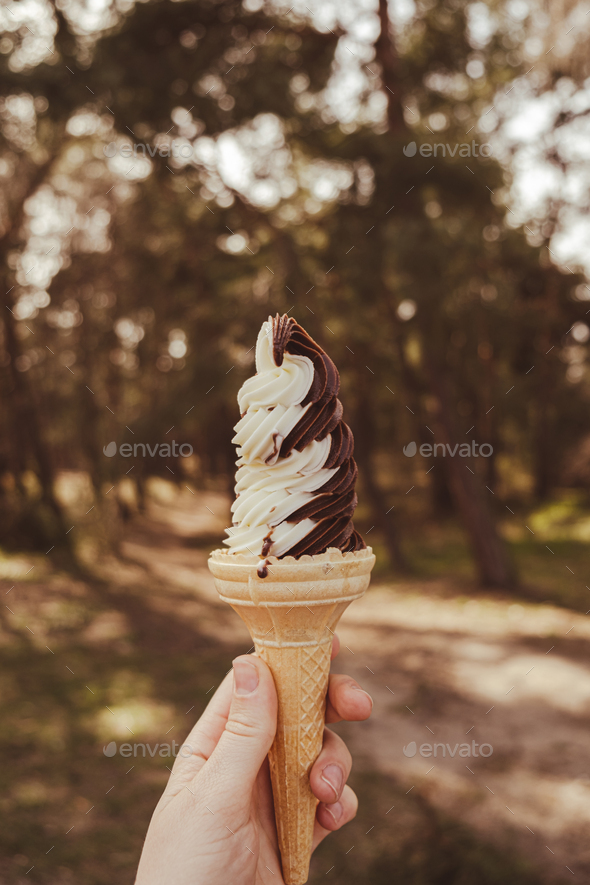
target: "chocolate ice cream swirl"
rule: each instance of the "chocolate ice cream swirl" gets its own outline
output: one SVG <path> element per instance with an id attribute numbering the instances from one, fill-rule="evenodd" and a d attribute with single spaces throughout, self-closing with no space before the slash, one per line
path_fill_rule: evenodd
<path id="1" fill-rule="evenodd" d="M 334 363 L 293 318 L 277 316 L 264 323 L 258 337 L 256 351 L 256 375 L 246 381 L 238 395 L 242 417 L 235 428 L 234 442 L 238 448 L 233 525 L 225 542 L 233 552 L 249 552 L 262 556 L 298 556 L 323 553 L 331 546 L 346 552 L 364 548 L 365 544 L 353 525 L 352 518 L 357 502 L 355 484 L 358 471 L 353 456 L 353 437 L 349 427 L 342 420 L 342 405 L 338 398 L 340 379 Z"/>

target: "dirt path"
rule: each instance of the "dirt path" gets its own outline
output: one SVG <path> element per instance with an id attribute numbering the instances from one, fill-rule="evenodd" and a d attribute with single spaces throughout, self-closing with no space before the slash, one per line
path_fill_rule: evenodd
<path id="1" fill-rule="evenodd" d="M 380 769 L 421 790 L 431 803 L 479 831 L 482 836 L 507 835 L 522 854 L 541 861 L 543 867 L 560 878 L 571 868 L 579 881 L 588 881 L 590 861 L 587 833 L 590 820 L 590 750 L 587 739 L 590 708 L 590 626 L 583 616 L 548 606 L 532 606 L 482 598 L 476 601 L 437 597 L 437 585 L 423 587 L 423 596 L 410 586 L 377 587 L 348 614 L 339 634 L 352 653 L 342 659 L 342 667 L 356 676 L 375 698 L 375 713 L 360 742 L 350 731 L 350 740 L 375 761 Z M 429 754 L 435 743 L 437 755 Z"/>
<path id="2" fill-rule="evenodd" d="M 335 668 L 353 674 L 375 699 L 374 715 L 368 723 L 341 726 L 359 766 L 376 767 L 425 796 L 436 807 L 473 828 L 489 841 L 508 841 L 553 879 L 575 876 L 576 881 L 590 881 L 590 848 L 586 835 L 590 821 L 590 747 L 587 737 L 590 718 L 590 624 L 585 616 L 548 605 L 520 603 L 478 594 L 476 600 L 456 595 L 442 581 L 374 585 L 365 598 L 350 608 L 341 622 L 342 651 Z M 212 494 L 195 503 L 186 494 L 171 507 L 153 506 L 149 519 L 132 526 L 122 551 L 156 579 L 154 589 L 147 588 L 153 608 L 170 612 L 174 596 L 173 616 L 184 622 L 198 621 L 199 630 L 216 642 L 251 644 L 241 622 L 218 602 L 206 565 L 209 537 L 213 547 L 222 536 L 225 501 Z"/>

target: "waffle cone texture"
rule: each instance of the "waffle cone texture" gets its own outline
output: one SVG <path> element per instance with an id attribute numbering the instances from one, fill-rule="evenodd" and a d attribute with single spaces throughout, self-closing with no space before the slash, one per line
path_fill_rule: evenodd
<path id="1" fill-rule="evenodd" d="M 248 628 L 258 656 L 266 662 L 274 678 L 278 699 L 277 731 L 269 756 L 278 839 L 286 885 L 303 885 L 308 879 L 317 800 L 310 789 L 309 772 L 322 747 L 328 681 L 333 634 L 343 613 L 350 603 L 364 594 L 368 586 L 375 558 L 370 548 L 344 554 L 335 547 L 321 555 L 279 558 L 268 556 L 268 575 L 263 579 L 257 574 L 260 557 L 217 550 L 210 555 L 209 564 L 220 597 L 238 613 Z"/>

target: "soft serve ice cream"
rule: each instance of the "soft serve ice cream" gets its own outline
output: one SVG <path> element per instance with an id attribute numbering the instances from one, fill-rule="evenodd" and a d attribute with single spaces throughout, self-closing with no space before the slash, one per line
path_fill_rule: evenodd
<path id="1" fill-rule="evenodd" d="M 357 504 L 355 484 L 358 471 L 353 456 L 353 434 L 342 420 L 343 407 L 338 397 L 340 378 L 334 363 L 293 318 L 278 315 L 263 323 L 256 344 L 256 374 L 245 382 L 237 396 L 242 418 L 235 427 L 233 442 L 237 447 L 236 499 L 232 507 L 233 523 L 224 542 L 232 552 L 281 557 L 319 554 L 334 546 L 344 552 L 365 549 L 365 544 L 353 525 L 352 517 Z"/>

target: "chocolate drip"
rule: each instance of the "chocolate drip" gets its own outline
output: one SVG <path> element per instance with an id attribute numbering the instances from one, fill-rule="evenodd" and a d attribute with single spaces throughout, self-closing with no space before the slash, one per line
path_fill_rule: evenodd
<path id="1" fill-rule="evenodd" d="M 343 408 L 338 396 L 340 381 L 338 370 L 330 358 L 292 317 L 278 315 L 272 320 L 273 342 L 273 357 L 278 367 L 282 364 L 285 352 L 309 358 L 314 366 L 314 376 L 310 389 L 302 403 L 309 406 L 303 417 L 283 441 L 280 450 L 280 457 L 285 457 L 294 449 L 301 451 L 315 440 L 321 441 L 331 434 L 331 448 L 324 467 L 339 470 L 316 493 L 311 501 L 289 516 L 288 522 L 296 523 L 309 518 L 316 523 L 311 532 L 283 555 L 296 557 L 323 553 L 330 547 L 337 547 L 343 552 L 365 549 L 365 543 L 353 526 L 352 517 L 357 504 L 357 497 L 354 491 L 358 470 L 352 455 L 354 444 L 352 431 L 342 420 Z M 263 549 L 262 556 L 268 555 L 268 549 Z"/>
<path id="2" fill-rule="evenodd" d="M 269 561 L 266 559 L 260 562 L 257 568 L 257 574 L 262 580 L 268 576 L 268 569 Z"/>
<path id="3" fill-rule="evenodd" d="M 272 529 L 268 535 L 264 538 L 263 543 L 261 554 L 264 557 L 268 556 L 272 545 Z"/>

